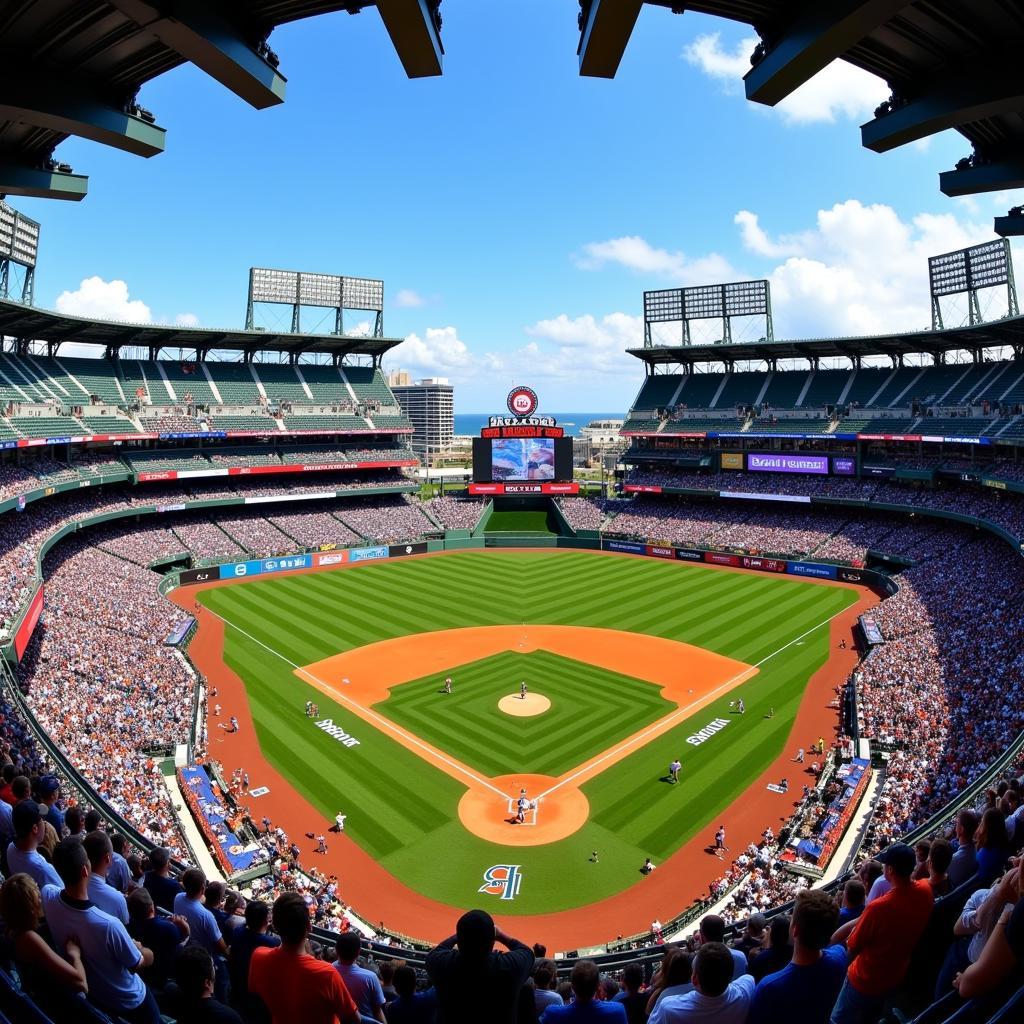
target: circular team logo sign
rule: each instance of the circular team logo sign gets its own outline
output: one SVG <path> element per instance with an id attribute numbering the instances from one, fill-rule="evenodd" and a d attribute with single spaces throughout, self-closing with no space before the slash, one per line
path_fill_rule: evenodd
<path id="1" fill-rule="evenodd" d="M 529 417 L 535 413 L 539 404 L 537 396 L 534 390 L 525 386 L 518 386 L 509 393 L 507 400 L 507 407 L 514 416 L 522 418 Z"/>

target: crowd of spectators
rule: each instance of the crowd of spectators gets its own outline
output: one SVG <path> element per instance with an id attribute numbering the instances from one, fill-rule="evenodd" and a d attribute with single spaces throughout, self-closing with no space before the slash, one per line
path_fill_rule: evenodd
<path id="1" fill-rule="evenodd" d="M 262 511 L 246 511 L 218 516 L 218 525 L 249 553 L 264 555 L 277 555 L 295 550 L 296 541 L 264 516 Z"/>
<path id="2" fill-rule="evenodd" d="M 404 501 L 402 496 L 373 499 L 367 498 L 356 502 L 348 503 L 337 511 L 337 515 L 353 530 L 365 538 L 386 543 L 415 540 L 427 533 L 436 532 L 436 528 L 422 511 L 418 500 Z"/>
<path id="3" fill-rule="evenodd" d="M 273 515 L 268 518 L 277 528 L 295 540 L 300 546 L 311 547 L 318 547 L 325 544 L 334 544 L 345 546 L 360 543 L 360 537 L 355 533 L 327 508 L 301 508 L 302 509 L 286 515 Z"/>
<path id="4" fill-rule="evenodd" d="M 460 529 L 471 530 L 475 528 L 483 512 L 484 504 L 480 499 L 456 498 L 449 495 L 434 497 L 423 504 L 432 517 L 446 529 Z"/>

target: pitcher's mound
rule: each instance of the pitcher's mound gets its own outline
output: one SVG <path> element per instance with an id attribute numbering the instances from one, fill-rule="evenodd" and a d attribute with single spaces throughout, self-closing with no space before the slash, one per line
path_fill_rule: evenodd
<path id="1" fill-rule="evenodd" d="M 551 701 L 547 697 L 537 693 L 527 693 L 524 699 L 517 694 L 510 694 L 500 699 L 498 706 L 501 711 L 516 717 L 532 717 L 543 713 L 550 709 Z"/>

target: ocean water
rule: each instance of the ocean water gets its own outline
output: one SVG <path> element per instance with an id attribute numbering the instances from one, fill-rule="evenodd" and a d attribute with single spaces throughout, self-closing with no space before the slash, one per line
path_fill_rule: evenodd
<path id="1" fill-rule="evenodd" d="M 552 415 L 558 425 L 564 428 L 566 436 L 578 436 L 582 427 L 597 419 L 625 419 L 625 411 L 617 412 L 540 413 L 540 415 Z M 489 414 L 454 414 L 454 431 L 456 435 L 479 435 L 482 428 L 488 424 Z M 507 415 L 507 413 L 497 413 L 493 415 Z"/>

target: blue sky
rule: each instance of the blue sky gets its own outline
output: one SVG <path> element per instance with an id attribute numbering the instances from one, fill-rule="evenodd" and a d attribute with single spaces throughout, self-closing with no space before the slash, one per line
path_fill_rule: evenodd
<path id="1" fill-rule="evenodd" d="M 256 265 L 384 278 L 386 291 L 385 331 L 407 339 L 388 364 L 453 379 L 458 412 L 499 410 L 512 383 L 533 384 L 545 408 L 625 410 L 642 381 L 641 364 L 622 350 L 640 342 L 643 289 L 766 276 L 772 280 L 777 337 L 851 333 L 928 324 L 926 256 L 991 237 L 991 218 L 1016 201 L 1008 195 L 953 202 L 939 194 L 936 176 L 969 150 L 953 133 L 881 157 L 860 147 L 858 127 L 885 93 L 884 85 L 842 64 L 827 70 L 779 111 L 748 104 L 739 81 L 754 33 L 733 23 L 645 7 L 615 81 L 581 79 L 577 72 L 576 4 L 568 0 L 520 0 L 515 5 L 444 0 L 445 75 L 439 79 L 407 80 L 376 11 L 316 18 L 281 28 L 270 38 L 288 81 L 286 104 L 258 112 L 190 66 L 145 86 L 139 99 L 168 131 L 166 153 L 147 161 L 75 140 L 63 145 L 59 156 L 90 177 L 90 192 L 83 204 L 13 202 L 44 225 L 36 304 L 119 318 L 237 327 L 243 325 L 248 268 Z"/>

